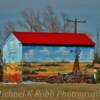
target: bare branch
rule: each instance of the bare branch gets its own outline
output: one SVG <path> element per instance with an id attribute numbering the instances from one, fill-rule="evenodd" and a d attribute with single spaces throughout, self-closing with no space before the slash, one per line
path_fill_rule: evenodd
<path id="1" fill-rule="evenodd" d="M 30 12 L 23 11 L 25 12 L 22 12 L 21 18 L 22 16 L 23 20 L 19 20 L 18 23 L 19 25 L 25 28 L 29 31 L 34 31 L 39 32 L 37 31 L 42 31 L 42 27 L 39 13 L 36 14 L 34 11 L 28 11 Z"/>
<path id="2" fill-rule="evenodd" d="M 49 5 L 47 9 L 43 14 L 42 16 L 40 12 L 37 12 L 37 13 L 32 10 L 30 11 L 23 11 L 21 14 L 21 18 L 16 21 L 16 24 L 12 22 L 8 22 L 5 27 L 5 34 L 6 32 L 11 33 L 13 31 L 19 30 L 24 31 L 28 31 L 32 32 L 33 31 L 38 32 L 42 31 L 57 32 L 61 31 L 66 32 L 69 30 L 71 30 L 71 28 L 67 20 L 67 18 L 65 14 L 60 15 L 62 16 L 57 16 L 52 7 L 50 6 Z M 62 20 L 59 19 L 62 18 Z"/>
<path id="3" fill-rule="evenodd" d="M 5 31 L 3 32 L 8 33 L 15 32 L 16 30 L 16 25 L 12 22 L 10 21 L 9 20 L 5 26 Z"/>
<path id="4" fill-rule="evenodd" d="M 49 6 L 47 10 L 44 14 L 44 21 L 43 19 L 44 26 L 48 31 L 53 32 L 57 32 L 58 30 L 58 25 L 59 27 L 58 23 L 58 19 L 56 15 L 54 13 L 53 9 L 50 7 Z"/>

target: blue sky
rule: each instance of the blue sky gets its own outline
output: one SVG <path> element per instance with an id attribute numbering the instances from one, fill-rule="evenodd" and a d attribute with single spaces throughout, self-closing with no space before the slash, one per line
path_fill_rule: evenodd
<path id="1" fill-rule="evenodd" d="M 53 46 L 33 46 L 35 47 L 31 46 L 24 46 L 23 49 L 23 60 L 26 61 L 31 61 L 40 62 L 44 62 L 48 61 L 46 62 L 53 61 L 74 61 L 75 59 L 75 53 L 76 47 L 72 47 L 58 46 L 57 47 L 55 46 L 51 47 Z M 92 61 L 94 56 L 93 55 L 93 48 L 89 47 L 88 48 L 84 47 L 80 47 L 80 61 L 90 62 Z"/>
<path id="2" fill-rule="evenodd" d="M 45 11 L 46 7 L 48 6 L 52 6 L 57 13 L 60 13 L 65 12 L 69 17 L 70 18 L 74 18 L 76 16 L 81 20 L 85 20 L 88 22 L 84 24 L 79 24 L 78 27 L 78 31 L 86 32 L 88 33 L 95 34 L 97 30 L 98 27 L 100 27 L 100 0 L 0 0 L 0 31 L 4 30 L 3 29 L 4 24 L 8 21 L 10 20 L 14 20 L 18 19 L 19 16 L 21 12 L 28 9 L 32 9 L 36 11 L 40 10 L 41 11 Z"/>

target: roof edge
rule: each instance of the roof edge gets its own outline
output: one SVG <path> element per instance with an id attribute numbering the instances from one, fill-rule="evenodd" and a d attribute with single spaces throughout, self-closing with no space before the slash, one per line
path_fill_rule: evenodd
<path id="1" fill-rule="evenodd" d="M 95 46 L 96 43 L 86 33 L 80 32 L 79 33 L 74 33 L 74 32 L 67 32 L 65 33 L 65 32 L 12 32 L 12 33 L 21 42 L 21 40 L 16 36 L 16 33 L 19 33 L 19 34 L 22 33 L 22 34 L 25 34 L 25 33 L 31 33 L 32 34 L 33 33 L 33 34 L 64 34 L 65 35 L 65 34 L 79 34 L 79 35 L 85 35 L 87 39 L 88 38 L 92 44 L 92 45 L 89 44 L 89 45 L 86 45 L 84 44 L 84 45 L 77 45 L 77 46 L 92 46 L 93 47 Z M 54 44 L 46 44 L 46 43 L 45 44 L 34 44 L 34 45 L 54 45 Z M 63 44 L 68 46 L 67 44 Z M 70 44 L 72 47 L 73 45 Z M 23 42 L 22 44 L 24 44 Z M 30 44 L 33 45 L 33 44 Z M 26 44 L 25 44 L 26 45 Z M 56 44 L 55 44 L 56 45 Z M 59 45 L 60 45 L 60 44 Z"/>

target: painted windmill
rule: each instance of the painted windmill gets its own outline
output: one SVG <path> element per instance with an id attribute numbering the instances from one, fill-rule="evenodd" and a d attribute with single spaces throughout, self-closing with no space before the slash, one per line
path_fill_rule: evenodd
<path id="1" fill-rule="evenodd" d="M 80 49 L 78 48 L 76 48 L 75 53 L 75 58 L 74 65 L 72 71 L 73 73 L 77 73 L 80 72 L 78 73 L 82 72 L 80 70 L 79 61 L 80 53 Z"/>

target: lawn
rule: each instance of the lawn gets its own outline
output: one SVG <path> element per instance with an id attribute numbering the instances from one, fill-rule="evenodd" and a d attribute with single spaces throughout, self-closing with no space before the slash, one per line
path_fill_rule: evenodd
<path id="1" fill-rule="evenodd" d="M 100 100 L 100 84 L 55 84 L 39 83 L 34 83 L 32 84 L 12 84 L 14 85 L 10 84 L 0 84 L 0 100 L 90 100 L 88 99 L 93 100 Z"/>

